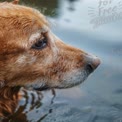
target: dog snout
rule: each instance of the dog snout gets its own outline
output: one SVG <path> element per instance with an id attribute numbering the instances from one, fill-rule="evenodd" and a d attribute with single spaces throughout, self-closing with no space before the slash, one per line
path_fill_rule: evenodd
<path id="1" fill-rule="evenodd" d="M 85 55 L 86 68 L 90 73 L 94 71 L 100 64 L 100 60 L 97 56 L 89 55 Z"/>

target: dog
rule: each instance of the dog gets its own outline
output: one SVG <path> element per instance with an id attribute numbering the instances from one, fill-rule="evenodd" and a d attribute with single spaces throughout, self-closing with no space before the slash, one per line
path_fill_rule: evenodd
<path id="1" fill-rule="evenodd" d="M 40 90 L 40 91 L 54 88 L 58 89 L 69 88 L 81 84 L 89 75 L 91 73 L 97 68 L 100 63 L 100 59 L 97 57 L 89 54 L 79 49 L 73 47 L 64 43 L 64 42 L 51 32 L 48 22 L 44 15 L 37 10 L 32 8 L 21 5 L 17 5 L 18 1 L 14 0 L 13 2 L 6 2 L 0 3 L 0 118 L 8 117 L 13 114 L 20 98 L 19 92 L 21 87 L 23 87 L 26 89 L 31 88 L 35 90 Z"/>

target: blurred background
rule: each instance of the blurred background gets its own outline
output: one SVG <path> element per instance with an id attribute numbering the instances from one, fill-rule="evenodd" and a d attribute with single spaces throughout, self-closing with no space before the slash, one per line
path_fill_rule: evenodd
<path id="1" fill-rule="evenodd" d="M 33 122 L 75 122 L 73 121 L 82 122 L 122 122 L 122 0 L 20 0 L 20 4 L 21 4 L 33 7 L 37 9 L 47 16 L 48 21 L 50 22 L 51 28 L 56 35 L 62 39 L 66 43 L 96 55 L 100 58 L 102 63 L 98 69 L 83 83 L 78 87 L 65 90 L 56 90 L 56 96 L 51 98 L 48 92 L 44 93 L 45 97 L 44 103 L 39 106 L 28 111 L 21 116 L 22 121 Z"/>

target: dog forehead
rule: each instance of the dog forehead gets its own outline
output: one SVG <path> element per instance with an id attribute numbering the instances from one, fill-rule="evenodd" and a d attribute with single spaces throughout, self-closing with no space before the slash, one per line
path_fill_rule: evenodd
<path id="1" fill-rule="evenodd" d="M 48 22 L 44 15 L 42 14 L 37 10 L 33 8 L 28 7 L 21 5 L 15 5 L 10 3 L 6 3 L 7 2 L 3 3 L 0 3 L 0 18 L 9 19 L 13 20 L 12 19 L 12 18 L 15 19 L 16 17 L 16 21 L 18 20 L 19 22 L 23 21 L 24 23 L 24 19 L 27 23 L 27 21 L 31 23 L 33 22 L 35 24 L 40 27 L 44 25 L 47 25 L 48 27 Z"/>

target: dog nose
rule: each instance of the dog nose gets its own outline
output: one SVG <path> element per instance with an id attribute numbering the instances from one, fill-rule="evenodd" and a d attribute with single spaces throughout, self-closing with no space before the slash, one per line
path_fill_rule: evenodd
<path id="1" fill-rule="evenodd" d="M 87 70 L 91 73 L 92 72 L 100 65 L 100 59 L 98 57 L 91 55 L 87 55 L 85 56 L 86 66 Z"/>

